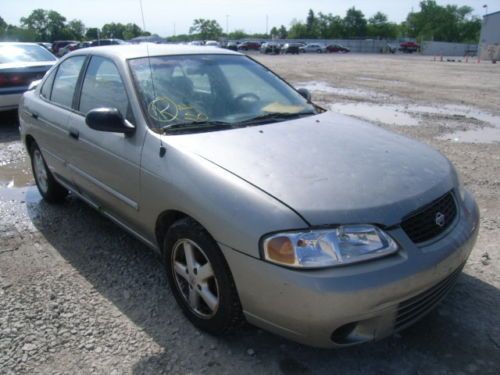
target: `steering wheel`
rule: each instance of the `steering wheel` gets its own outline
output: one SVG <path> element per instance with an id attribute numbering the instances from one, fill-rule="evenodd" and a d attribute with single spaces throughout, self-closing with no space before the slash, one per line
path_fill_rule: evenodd
<path id="1" fill-rule="evenodd" d="M 235 102 L 239 102 L 245 98 L 252 99 L 251 101 L 254 102 L 260 101 L 260 97 L 257 95 L 253 93 L 247 92 L 249 93 L 243 93 L 235 97 L 234 100 Z"/>

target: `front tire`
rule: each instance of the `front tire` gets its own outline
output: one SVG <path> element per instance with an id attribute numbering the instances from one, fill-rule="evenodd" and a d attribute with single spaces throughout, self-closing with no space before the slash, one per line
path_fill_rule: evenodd
<path id="1" fill-rule="evenodd" d="M 244 320 L 241 306 L 234 282 L 228 266 L 217 244 L 204 228 L 199 223 L 187 217 L 175 223 L 168 231 L 164 241 L 164 258 L 170 287 L 185 316 L 197 327 L 214 335 L 223 335 L 240 326 Z"/>
<path id="2" fill-rule="evenodd" d="M 58 203 L 64 200 L 68 193 L 68 190 L 58 183 L 54 178 L 47 166 L 39 148 L 36 143 L 33 143 L 30 149 L 30 155 L 33 175 L 38 189 L 44 200 L 50 203 Z"/>

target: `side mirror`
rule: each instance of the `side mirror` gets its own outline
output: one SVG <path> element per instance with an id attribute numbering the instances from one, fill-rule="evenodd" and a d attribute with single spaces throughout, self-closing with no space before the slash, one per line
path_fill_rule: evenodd
<path id="1" fill-rule="evenodd" d="M 301 88 L 297 90 L 300 95 L 304 97 L 307 101 L 311 101 L 311 94 L 308 89 L 303 88 Z"/>
<path id="2" fill-rule="evenodd" d="M 135 127 L 126 120 L 123 117 L 119 110 L 115 108 L 97 108 L 88 112 L 86 116 L 86 124 L 91 128 L 99 131 L 121 133 L 127 134 L 131 134 L 135 132 Z"/>

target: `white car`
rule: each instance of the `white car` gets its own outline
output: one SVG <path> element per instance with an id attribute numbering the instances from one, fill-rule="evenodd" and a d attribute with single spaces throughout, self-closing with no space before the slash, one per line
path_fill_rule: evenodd
<path id="1" fill-rule="evenodd" d="M 58 59 L 45 48 L 35 43 L 18 43 L 2 42 L 0 45 L 0 111 L 17 109 L 20 97 L 28 89 L 30 84 L 34 81 L 40 80 Z"/>
<path id="2" fill-rule="evenodd" d="M 220 43 L 216 41 L 211 40 L 207 40 L 205 43 L 205 46 L 207 46 L 220 47 Z"/>

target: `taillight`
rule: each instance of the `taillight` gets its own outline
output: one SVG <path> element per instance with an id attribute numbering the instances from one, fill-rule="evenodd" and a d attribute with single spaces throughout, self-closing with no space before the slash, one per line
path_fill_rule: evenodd
<path id="1" fill-rule="evenodd" d="M 43 78 L 45 72 L 38 72 L 36 73 L 0 73 L 0 88 L 4 88 L 22 86 L 27 86 L 33 81 Z"/>

